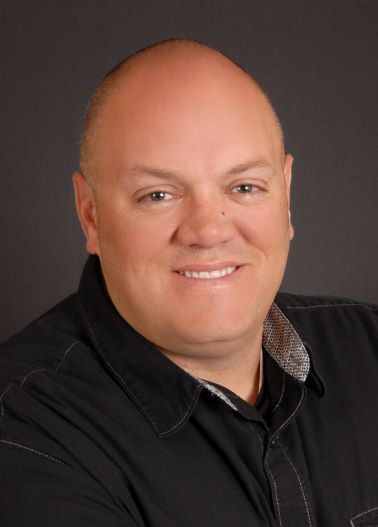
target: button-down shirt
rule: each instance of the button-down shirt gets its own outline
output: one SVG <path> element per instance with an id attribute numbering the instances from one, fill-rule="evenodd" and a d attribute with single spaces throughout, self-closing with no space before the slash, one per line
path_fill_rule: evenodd
<path id="1" fill-rule="evenodd" d="M 78 291 L 1 346 L 0 357 L 0 525 L 36 527 L 95 527 L 260 527 L 328 527 L 378 525 L 378 476 L 377 307 L 341 299 L 304 297 L 279 293 L 265 321 L 263 343 L 264 382 L 256 404 L 252 406 L 226 388 L 191 376 L 169 360 L 119 315 L 105 291 L 97 257 L 89 257 Z"/>

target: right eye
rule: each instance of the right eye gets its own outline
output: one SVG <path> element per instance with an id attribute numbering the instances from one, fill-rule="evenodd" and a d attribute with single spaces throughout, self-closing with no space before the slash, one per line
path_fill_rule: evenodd
<path id="1" fill-rule="evenodd" d="M 140 197 L 140 201 L 153 201 L 151 202 L 166 201 L 172 199 L 176 196 L 170 193 L 165 191 L 157 190 L 158 191 L 154 191 L 147 194 L 141 198 Z"/>

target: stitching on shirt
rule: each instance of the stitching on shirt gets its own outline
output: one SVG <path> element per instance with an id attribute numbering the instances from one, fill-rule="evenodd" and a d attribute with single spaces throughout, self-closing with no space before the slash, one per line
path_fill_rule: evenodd
<path id="1" fill-rule="evenodd" d="M 378 305 L 377 307 L 373 306 L 369 306 L 361 303 L 342 303 L 338 304 L 319 304 L 304 306 L 286 306 L 288 310 L 289 309 L 306 309 L 319 308 L 326 307 L 324 308 L 333 307 L 340 307 L 359 306 L 374 311 L 378 310 Z"/>
<path id="2" fill-rule="evenodd" d="M 107 359 L 104 354 L 96 338 L 82 305 L 78 297 L 78 302 L 80 306 L 82 314 L 85 320 L 86 324 L 95 344 L 96 349 L 100 354 L 104 361 L 114 374 L 122 383 L 125 387 L 128 392 L 134 400 L 138 405 L 144 415 L 147 419 L 152 425 L 158 434 L 161 435 L 156 424 L 149 414 L 146 411 L 144 407 L 140 402 L 138 398 L 134 393 L 120 374 L 112 365 Z"/>
<path id="3" fill-rule="evenodd" d="M 290 419 L 294 418 L 303 400 L 305 395 L 305 390 L 303 386 L 302 388 L 302 392 L 301 397 L 296 408 L 295 409 L 291 414 L 282 424 L 277 430 L 275 434 L 277 437 L 280 432 L 286 425 Z M 279 503 L 276 483 L 274 479 L 273 475 L 269 467 L 269 465 L 268 461 L 266 461 L 268 470 L 273 482 L 274 489 L 275 493 L 275 496 L 279 518 L 280 527 L 282 527 L 282 524 Z"/>
<path id="4" fill-rule="evenodd" d="M 64 354 L 59 364 L 56 368 L 55 371 L 58 371 L 64 363 L 69 354 L 74 347 L 75 345 L 79 343 L 79 341 L 74 341 L 67 349 Z"/>
<path id="5" fill-rule="evenodd" d="M 74 341 L 67 349 L 64 354 L 62 359 L 58 366 L 55 369 L 55 371 L 58 371 L 61 366 L 62 366 L 68 355 L 75 345 L 79 343 L 79 341 Z M 32 375 L 36 373 L 44 371 L 48 371 L 48 369 L 46 368 L 39 368 L 26 373 L 25 375 L 21 381 L 19 386 L 23 386 L 27 379 Z M 5 396 L 5 391 L 0 397 L 1 400 L 4 394 Z M 10 386 L 8 386 L 8 388 L 4 391 L 8 390 Z"/>
<path id="6" fill-rule="evenodd" d="M 237 408 L 223 392 L 211 384 L 198 377 L 192 376 L 196 381 L 204 386 L 212 395 L 217 397 L 231 407 L 234 411 L 238 411 Z"/>
<path id="7" fill-rule="evenodd" d="M 282 449 L 286 457 L 294 471 L 298 479 L 303 498 L 305 502 L 305 504 L 309 525 L 311 527 L 312 525 L 311 517 L 309 507 L 301 480 L 299 474 L 289 456 L 286 450 L 283 445 L 279 439 L 277 439 L 278 443 Z"/>
<path id="8" fill-rule="evenodd" d="M 23 449 L 32 453 L 35 453 L 61 464 L 64 464 L 63 461 L 57 459 L 49 455 L 39 451 L 23 445 L 9 441 L 1 439 L 0 438 L 0 442 L 9 445 L 15 446 Z"/>
<path id="9" fill-rule="evenodd" d="M 88 328 L 92 336 L 96 346 L 97 351 L 101 354 L 102 358 L 117 377 L 124 385 L 129 393 L 138 404 L 142 412 L 154 427 L 159 436 L 163 436 L 167 435 L 172 432 L 180 426 L 190 412 L 195 402 L 198 392 L 202 389 L 202 385 L 198 384 L 194 393 L 194 394 L 184 415 L 179 421 L 179 422 L 172 427 L 168 431 L 160 432 L 158 426 L 147 412 L 144 407 L 140 402 L 138 398 L 134 393 L 127 383 L 115 368 L 111 364 L 107 359 L 103 353 L 101 348 L 95 336 L 91 326 L 79 298 L 78 297 L 78 301 L 81 308 L 82 314 L 86 322 Z"/>
<path id="10" fill-rule="evenodd" d="M 267 460 L 267 468 L 273 482 L 274 491 L 275 499 L 277 505 L 278 517 L 280 527 L 282 527 L 282 522 L 280 508 L 280 504 L 279 504 L 277 488 L 276 482 L 272 473 L 269 467 L 269 464 Z"/>
<path id="11" fill-rule="evenodd" d="M 277 430 L 275 434 L 275 436 L 277 436 L 291 419 L 294 418 L 303 400 L 305 395 L 305 391 L 303 388 L 302 392 L 300 401 L 299 401 L 297 406 L 290 416 L 285 420 Z"/>
<path id="12" fill-rule="evenodd" d="M 123 378 L 107 359 L 104 354 L 100 346 L 89 322 L 79 298 L 78 297 L 78 301 L 82 311 L 82 314 L 84 318 L 89 331 L 94 341 L 97 350 L 100 354 L 107 365 L 121 382 L 123 383 L 130 394 L 135 398 L 137 398 L 126 382 Z M 155 424 L 142 407 L 142 410 L 149 419 L 154 426 Z"/>
<path id="13" fill-rule="evenodd" d="M 0 396 L 1 406 L 0 429 L 2 423 L 5 412 L 4 407 L 3 401 L 6 394 L 14 384 L 10 384 L 4 391 Z M 27 372 L 19 384 L 21 388 L 29 378 L 31 376 L 36 373 L 44 371 L 48 371 L 47 368 L 40 368 Z M 63 357 L 61 361 L 55 370 L 57 372 L 67 357 L 69 353 L 73 348 L 79 341 L 74 341 L 68 348 L 65 352 Z"/>
<path id="14" fill-rule="evenodd" d="M 55 369 L 55 371 L 58 371 L 65 361 L 71 351 L 75 345 L 79 343 L 79 341 L 74 341 L 67 349 L 64 354 L 59 364 Z M 23 386 L 27 379 L 32 375 L 36 373 L 44 371 L 49 371 L 45 368 L 38 368 L 27 373 L 23 378 L 19 386 Z"/>
<path id="15" fill-rule="evenodd" d="M 280 397 L 277 403 L 272 410 L 272 414 L 273 412 L 274 414 L 279 407 L 283 399 L 284 394 L 286 385 L 286 374 L 284 371 L 284 376 L 282 388 L 281 392 Z"/>
<path id="16" fill-rule="evenodd" d="M 376 510 L 378 510 L 378 507 L 375 507 L 368 510 L 358 514 L 359 515 L 354 516 L 350 521 L 351 526 L 354 527 L 355 525 L 354 520 L 355 520 L 364 515 L 370 512 L 372 512 Z"/>
<path id="17" fill-rule="evenodd" d="M 1 430 L 2 425 L 5 414 L 5 410 L 3 401 L 4 401 L 6 395 L 11 388 L 16 385 L 12 382 L 2 393 L 0 396 L 1 411 L 0 420 L 0 430 Z M 25 374 L 19 385 L 21 388 L 25 383 L 33 374 L 44 371 L 48 371 L 48 368 L 39 368 L 29 372 Z M 56 372 L 63 363 L 72 349 L 79 341 L 74 341 L 68 348 L 65 352 L 61 361 L 55 370 Z M 2 441 L 11 444 L 17 445 L 18 444 L 9 442 L 10 441 L 0 440 Z M 48 457 L 47 454 L 40 454 L 44 455 Z M 22 447 L 22 445 L 18 445 L 18 446 Z M 32 451 L 34 449 L 28 449 Z M 26 446 L 22 448 L 27 448 Z"/>
<path id="18" fill-rule="evenodd" d="M 264 450 L 263 443 L 261 438 L 258 432 L 256 431 L 251 423 L 251 422 L 248 421 L 248 424 L 253 433 L 258 437 L 260 444 L 262 452 L 263 454 Z"/>
<path id="19" fill-rule="evenodd" d="M 187 410 L 184 415 L 179 421 L 179 422 L 172 427 L 172 428 L 167 431 L 158 433 L 160 436 L 164 436 L 169 434 L 170 433 L 171 433 L 180 426 L 190 412 L 196 400 L 197 393 L 202 389 L 202 385 L 199 383 L 195 391 L 191 401 Z"/>
<path id="20" fill-rule="evenodd" d="M 35 373 L 39 372 L 44 371 L 47 369 L 45 368 L 38 368 L 40 369 L 33 370 L 27 373 L 23 378 L 20 384 L 20 386 L 24 386 L 23 385 L 28 378 L 30 376 Z"/>
<path id="21" fill-rule="evenodd" d="M 1 407 L 0 427 L 0 429 L 1 429 L 4 416 L 5 413 L 4 408 L 3 400 L 8 391 L 14 386 L 13 384 L 9 384 L 7 388 L 3 391 L 0 397 Z"/>

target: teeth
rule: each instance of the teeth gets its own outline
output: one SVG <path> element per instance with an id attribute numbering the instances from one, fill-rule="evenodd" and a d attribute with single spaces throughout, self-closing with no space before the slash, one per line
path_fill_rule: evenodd
<path id="1" fill-rule="evenodd" d="M 180 271 L 179 274 L 183 276 L 185 276 L 189 278 L 202 279 L 214 279 L 222 277 L 230 274 L 235 271 L 236 267 L 227 267 L 227 268 L 219 270 L 209 272 L 203 271 L 196 272 L 194 271 Z"/>

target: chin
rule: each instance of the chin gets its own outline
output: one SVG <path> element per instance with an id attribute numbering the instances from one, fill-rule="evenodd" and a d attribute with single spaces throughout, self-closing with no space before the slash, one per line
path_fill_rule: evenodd
<path id="1" fill-rule="evenodd" d="M 177 333 L 182 335 L 183 339 L 192 345 L 196 345 L 216 343 L 228 343 L 235 342 L 247 335 L 251 330 L 251 320 L 241 325 L 240 320 L 233 324 L 229 321 L 225 324 L 218 321 L 209 324 L 199 323 L 195 325 L 187 326 Z"/>

